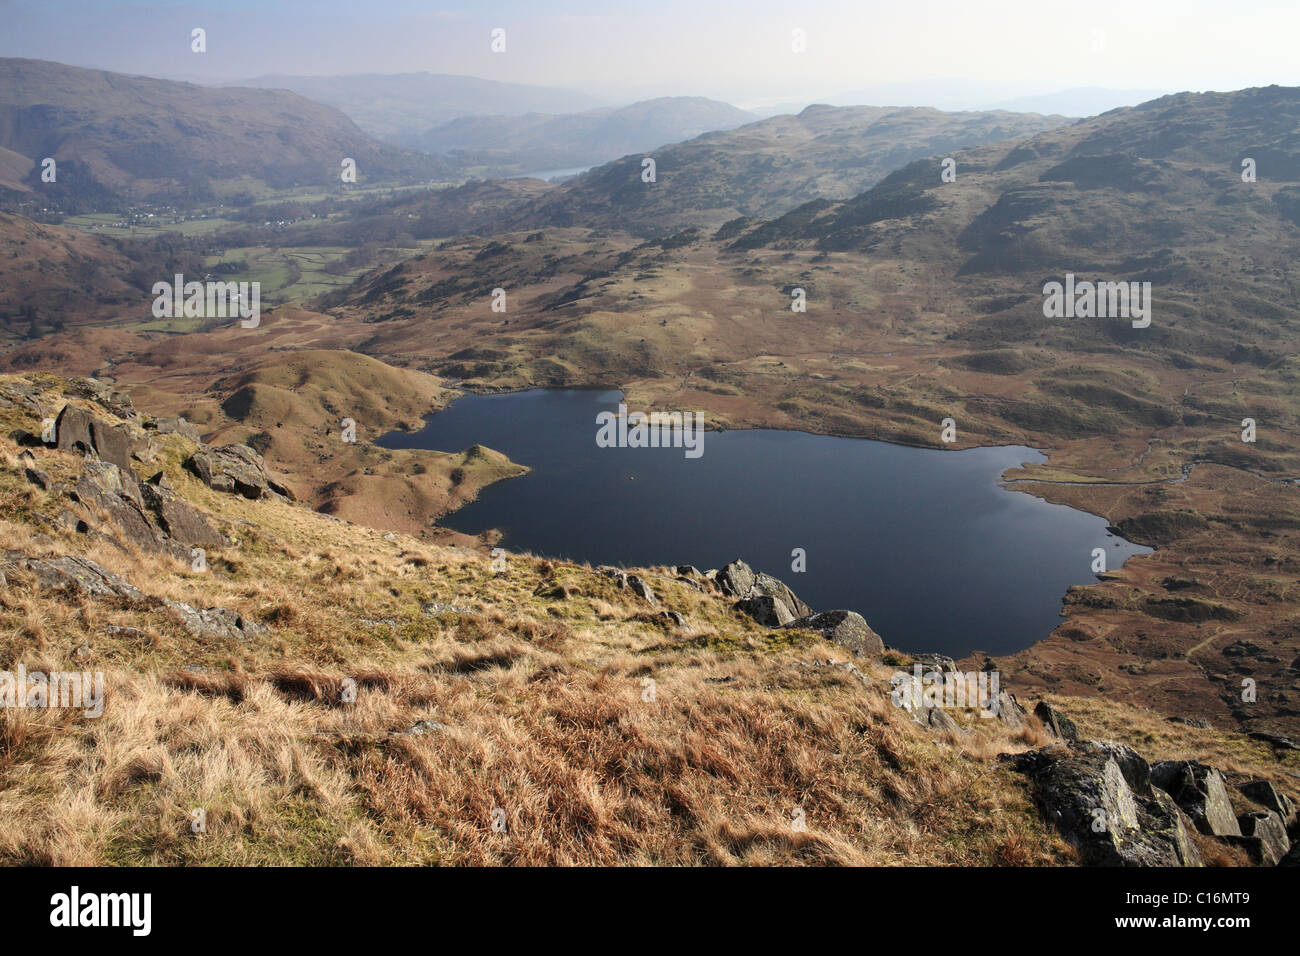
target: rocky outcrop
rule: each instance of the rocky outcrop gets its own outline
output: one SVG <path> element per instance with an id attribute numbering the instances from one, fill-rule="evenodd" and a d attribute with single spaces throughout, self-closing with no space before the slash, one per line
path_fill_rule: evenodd
<path id="1" fill-rule="evenodd" d="M 1286 827 L 1278 813 L 1271 811 L 1246 813 L 1239 818 L 1240 836 L 1228 838 L 1229 842 L 1244 848 L 1256 864 L 1267 866 L 1277 866 L 1288 856 L 1291 846 Z"/>
<path id="2" fill-rule="evenodd" d="M 779 627 L 795 619 L 812 613 L 812 609 L 798 598 L 789 587 L 777 578 L 762 572 L 754 572 L 744 561 L 736 560 L 717 571 L 714 579 L 724 594 L 736 600 L 740 608 L 765 626 Z"/>
<path id="3" fill-rule="evenodd" d="M 125 469 L 130 470 L 131 446 L 130 429 L 124 425 L 111 426 L 77 406 L 67 405 L 60 411 L 55 423 L 56 446 L 61 450 L 76 451 L 92 455 Z"/>
<path id="4" fill-rule="evenodd" d="M 598 572 L 611 579 L 622 589 L 631 590 L 636 596 L 650 604 L 654 605 L 658 603 L 655 593 L 643 579 L 637 575 L 628 573 L 619 569 L 611 567 L 600 567 Z"/>
<path id="5" fill-rule="evenodd" d="M 69 494 L 70 499 L 84 508 L 83 520 L 90 526 L 97 524 L 96 512 L 101 513 L 111 520 L 131 542 L 141 546 L 187 558 L 191 547 L 222 547 L 229 543 L 208 521 L 205 515 L 157 483 L 138 483 L 133 473 L 114 464 L 100 461 L 87 461 L 84 473 Z"/>
<path id="6" fill-rule="evenodd" d="M 160 434 L 177 434 L 197 444 L 201 444 L 201 438 L 197 428 L 183 417 L 162 417 L 151 419 L 145 422 L 144 427 L 148 430 L 152 430 Z"/>
<path id="7" fill-rule="evenodd" d="M 1201 832 L 1218 837 L 1240 836 L 1241 832 L 1223 776 L 1218 770 L 1195 761 L 1160 761 L 1151 766 L 1152 783 L 1170 795 Z"/>
<path id="8" fill-rule="evenodd" d="M 140 485 L 141 496 L 145 506 L 154 519 L 155 527 L 175 542 L 186 547 L 218 548 L 229 544 L 228 540 L 211 526 L 203 514 L 166 488 L 150 483 Z"/>
<path id="9" fill-rule="evenodd" d="M 199 609 L 184 603 L 167 601 L 166 605 L 173 615 L 190 634 L 196 638 L 213 639 L 244 640 L 269 634 L 269 630 L 265 625 L 230 609 L 219 607 Z"/>
<path id="10" fill-rule="evenodd" d="M 9 552 L 0 563 L 0 576 L 12 584 L 16 572 L 29 574 L 40 589 L 99 598 L 116 598 L 135 604 L 149 603 L 146 595 L 123 578 L 91 560 L 78 556 L 61 556 L 45 558 L 29 557 L 17 552 Z"/>
<path id="11" fill-rule="evenodd" d="M 1035 707 L 1033 713 L 1043 724 L 1046 728 L 1058 738 L 1064 740 L 1078 740 L 1078 729 L 1072 721 L 1045 701 L 1039 701 Z"/>
<path id="12" fill-rule="evenodd" d="M 204 483 L 215 490 L 239 494 L 246 498 L 255 500 L 276 495 L 293 498 L 287 489 L 271 480 L 268 476 L 262 456 L 249 446 L 241 444 L 230 444 L 217 447 L 201 445 L 200 450 L 188 459 L 186 464 Z"/>
<path id="13" fill-rule="evenodd" d="M 1030 778 L 1038 805 L 1088 864 L 1118 866 L 1198 866 L 1202 864 L 1181 811 L 1168 794 L 1151 783 L 1150 767 L 1145 760 L 1127 746 L 1091 741 L 1076 741 L 1001 758 Z"/>
<path id="14" fill-rule="evenodd" d="M 829 640 L 847 649 L 857 656 L 880 656 L 884 650 L 883 641 L 859 614 L 851 611 L 835 610 L 811 614 L 786 622 L 782 626 L 786 628 L 797 628 L 817 631 Z"/>
<path id="15" fill-rule="evenodd" d="M 1251 780 L 1239 784 L 1237 789 L 1251 801 L 1277 813 L 1288 827 L 1297 823 L 1297 810 L 1293 801 L 1288 797 L 1277 790 L 1271 781 L 1263 780 Z"/>

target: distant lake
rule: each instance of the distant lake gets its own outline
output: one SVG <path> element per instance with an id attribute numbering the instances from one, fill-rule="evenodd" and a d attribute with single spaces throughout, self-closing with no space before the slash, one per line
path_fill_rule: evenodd
<path id="1" fill-rule="evenodd" d="M 595 443 L 597 412 L 618 409 L 620 391 L 534 390 L 515 394 L 465 396 L 431 418 L 421 432 L 389 434 L 378 443 L 385 447 L 458 451 L 483 443 L 534 469 L 530 474 L 484 488 L 478 500 L 439 521 L 442 526 L 472 534 L 499 527 L 505 549 L 602 564 L 633 566 L 692 564 L 706 571 L 738 558 L 783 580 L 814 610 L 857 610 L 890 646 L 917 652 L 1007 654 L 1044 638 L 1059 622 L 1062 596 L 1070 585 L 1094 583 L 1092 550 L 1104 546 L 1110 571 L 1144 549 L 1109 533 L 1105 519 L 999 486 L 1004 469 L 1046 458 L 1031 447 L 1007 446 L 957 450 L 923 449 L 782 430 L 738 430 L 704 433 L 702 456 L 687 459 L 682 448 L 601 448 Z M 791 571 L 794 548 L 806 551 L 807 571 Z"/>
<path id="2" fill-rule="evenodd" d="M 550 169 L 527 172 L 508 177 L 512 179 L 519 178 L 535 178 L 547 181 L 556 178 L 565 178 L 578 175 L 592 168 L 593 167 L 577 167 Z"/>

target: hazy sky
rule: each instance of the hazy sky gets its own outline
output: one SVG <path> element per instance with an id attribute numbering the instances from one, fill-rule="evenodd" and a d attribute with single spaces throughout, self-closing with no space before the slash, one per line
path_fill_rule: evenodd
<path id="1" fill-rule="evenodd" d="M 460 2 L 441 0 L 229 0 L 214 2 L 99 0 L 0 0 L 0 55 L 34 57 L 119 71 L 220 81 L 273 73 L 318 74 L 430 71 L 581 89 L 612 101 L 673 94 L 704 94 L 743 105 L 836 99 L 858 91 L 942 105 L 968 100 L 985 102 L 1082 86 L 1164 90 L 1222 90 L 1274 83 L 1300 86 L 1300 0 L 1078 0 L 807 0 L 803 2 L 696 0 L 519 0 Z M 208 52 L 191 53 L 190 30 L 207 29 Z M 506 29 L 506 53 L 490 52 L 490 30 Z M 806 31 L 806 53 L 792 52 L 792 30 Z"/>

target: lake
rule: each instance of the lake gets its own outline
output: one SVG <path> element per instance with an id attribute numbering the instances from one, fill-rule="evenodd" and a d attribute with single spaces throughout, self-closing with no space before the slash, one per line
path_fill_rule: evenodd
<path id="1" fill-rule="evenodd" d="M 378 442 L 385 447 L 458 451 L 483 443 L 534 469 L 530 474 L 484 488 L 478 500 L 438 521 L 445 527 L 472 534 L 499 527 L 505 549 L 602 564 L 633 566 L 692 564 L 706 571 L 738 558 L 783 580 L 814 610 L 857 610 L 889 645 L 910 651 L 963 655 L 977 649 L 1000 656 L 1042 640 L 1059 621 L 1062 596 L 1070 585 L 1093 583 L 1093 548 L 1104 547 L 1110 571 L 1134 554 L 1151 551 L 1110 534 L 1105 519 L 1000 486 L 997 478 L 1010 466 L 1047 460 L 1036 450 L 1018 445 L 945 451 L 779 430 L 705 432 L 700 457 L 687 457 L 683 448 L 597 447 L 597 413 L 618 409 L 619 391 L 535 390 L 515 394 L 467 395 L 429 419 L 422 431 L 390 434 Z M 806 571 L 792 571 L 792 550 L 806 553 Z"/>

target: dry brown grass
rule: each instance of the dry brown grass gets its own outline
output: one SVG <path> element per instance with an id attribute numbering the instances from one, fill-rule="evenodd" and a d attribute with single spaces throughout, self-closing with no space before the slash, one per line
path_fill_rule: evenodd
<path id="1" fill-rule="evenodd" d="M 269 638 L 239 643 L 193 639 L 166 611 L 41 592 L 18 575 L 0 593 L 0 667 L 104 671 L 106 700 L 102 718 L 55 710 L 0 710 L 0 861 L 12 864 L 966 864 L 1033 865 L 1073 862 L 1073 853 L 1034 810 L 1023 779 L 998 765 L 996 755 L 1047 742 L 1036 724 L 1014 734 L 995 721 L 962 716 L 959 734 L 938 737 L 914 725 L 887 700 L 889 668 L 868 669 L 865 681 L 817 662 L 845 657 L 841 649 L 764 631 L 719 598 L 682 585 L 667 568 L 639 572 L 688 625 L 672 628 L 592 568 L 511 554 L 506 574 L 492 574 L 485 554 L 384 535 L 286 504 L 217 495 L 167 462 L 177 490 L 210 513 L 236 544 L 209 556 L 209 573 L 101 538 L 88 539 L 44 521 L 59 502 L 23 482 L 13 446 L 0 437 L 0 548 L 29 554 L 84 553 L 154 596 L 237 610 L 270 626 Z M 1240 746 L 1240 738 L 1147 721 L 1127 707 L 1058 700 L 1090 732 L 1130 741 L 1151 758 L 1193 751 L 1244 770 L 1264 767 L 1272 757 Z M 38 449 L 42 467 L 76 473 L 73 457 Z M 191 829 L 195 809 L 205 812 L 205 831 Z M 428 600 L 452 608 L 426 614 Z"/>

